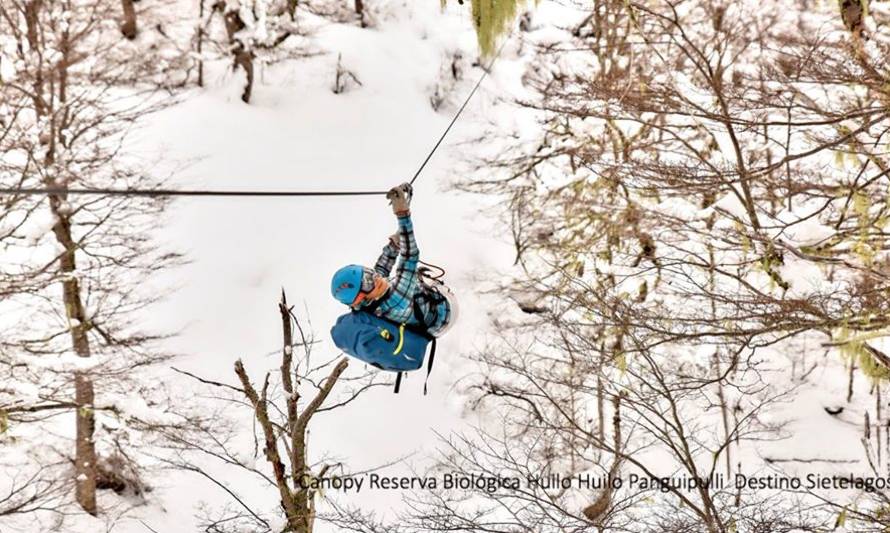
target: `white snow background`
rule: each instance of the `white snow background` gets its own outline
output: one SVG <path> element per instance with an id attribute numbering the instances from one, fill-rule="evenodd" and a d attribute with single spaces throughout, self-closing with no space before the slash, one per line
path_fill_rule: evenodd
<path id="1" fill-rule="evenodd" d="M 207 88 L 188 92 L 181 103 L 139 125 L 126 148 L 163 174 L 180 167 L 170 182 L 180 188 L 286 190 L 383 190 L 410 179 L 482 72 L 468 66 L 479 54 L 468 7 L 451 2 L 443 13 L 438 2 L 391 1 L 374 3 L 376 27 L 362 29 L 353 23 L 322 22 L 310 38 L 319 56 L 260 67 L 250 106 L 240 101 L 241 74 L 232 74 L 227 61 L 208 66 Z M 174 365 L 209 379 L 235 383 L 233 362 L 242 357 L 255 382 L 280 364 L 281 325 L 276 302 L 283 287 L 299 316 L 321 342 L 314 351 L 318 361 L 338 354 L 327 333 L 337 317 L 346 310 L 329 296 L 330 275 L 348 262 L 372 265 L 396 223 L 383 196 L 335 198 L 187 198 L 175 200 L 158 229 L 160 241 L 186 254 L 190 263 L 149 282 L 155 287 L 174 290 L 166 300 L 145 310 L 144 326 L 157 331 L 182 331 L 164 346 L 179 355 Z M 461 321 L 440 343 L 429 395 L 422 396 L 422 371 L 407 379 L 399 396 L 387 388 L 374 389 L 344 410 L 321 414 L 311 423 L 310 454 L 314 460 L 328 455 L 347 464 L 349 472 L 372 468 L 403 456 L 411 456 L 407 464 L 386 468 L 382 475 L 406 475 L 412 465 L 422 470 L 437 445 L 438 437 L 474 423 L 483 414 L 466 412 L 456 382 L 476 368 L 466 356 L 487 343 L 492 315 L 517 314 L 514 302 L 481 291 L 512 268 L 513 250 L 505 230 L 486 208 L 495 200 L 453 192 L 448 185 L 466 175 L 475 145 L 466 143 L 492 122 L 513 128 L 528 121 L 508 100 L 523 94 L 518 39 L 509 44 L 461 118 L 417 182 L 412 215 L 422 259 L 443 266 L 461 302 Z M 813 343 L 809 363 L 831 357 L 800 385 L 791 381 L 790 363 L 780 352 L 761 352 L 776 369 L 776 383 L 802 387 L 794 402 L 769 415 L 787 422 L 788 440 L 747 446 L 741 459 L 747 474 L 771 472 L 760 456 L 859 460 L 859 464 L 836 468 L 840 472 L 865 470 L 858 431 L 863 407 L 848 406 L 843 419 L 828 417 L 822 407 L 844 399 L 846 377 L 838 354 Z M 231 500 L 208 480 L 186 472 L 148 478 L 153 488 L 147 505 L 132 510 L 112 528 L 120 533 L 195 532 L 197 505 L 203 501 L 216 508 Z M 261 511 L 279 507 L 274 491 L 240 471 L 216 467 L 213 471 Z M 464 53 L 464 78 L 454 88 L 448 104 L 437 114 L 428 100 L 453 52 Z M 400 492 L 366 490 L 341 497 L 364 509 L 380 512 L 400 509 Z M 566 8 L 542 1 L 535 9 L 538 40 L 546 40 Z M 344 66 L 355 73 L 363 85 L 339 96 L 331 91 L 339 53 Z M 108 517 L 79 516 L 67 522 L 65 532 L 105 531 Z M 154 371 L 158 380 L 197 390 L 195 382 L 162 367 Z M 868 401 L 866 378 L 857 378 L 858 401 Z M 243 409 L 244 439 L 252 433 L 250 411 Z M 116 496 L 103 490 L 99 506 L 119 503 Z M 706 353 L 677 353 L 677 357 L 706 360 Z M 336 530 L 319 522 L 319 533 Z"/>
<path id="2" fill-rule="evenodd" d="M 242 79 L 220 64 L 211 71 L 207 90 L 194 91 L 182 103 L 154 117 L 138 133 L 133 149 L 164 168 L 187 164 L 172 180 L 180 188 L 284 190 L 384 190 L 410 179 L 482 72 L 479 68 L 469 69 L 440 113 L 434 112 L 428 99 L 451 52 L 462 50 L 466 59 L 479 56 L 469 11 L 456 5 L 442 12 L 437 2 L 393 2 L 385 6 L 377 28 L 361 29 L 354 24 L 325 24 L 311 37 L 321 56 L 261 68 L 250 106 L 239 100 Z M 207 378 L 234 383 L 233 362 L 241 356 L 256 380 L 280 364 L 281 325 L 276 303 L 283 287 L 301 320 L 311 319 L 311 328 L 321 343 L 313 354 L 318 362 L 337 353 L 327 331 L 345 308 L 329 296 L 330 276 L 337 268 L 349 263 L 373 264 L 396 225 L 390 208 L 383 196 L 302 198 L 188 198 L 175 201 L 160 233 L 161 240 L 186 253 L 191 263 L 154 281 L 164 288 L 178 287 L 168 299 L 146 311 L 146 324 L 160 331 L 183 330 L 166 346 L 183 355 L 174 365 Z M 368 469 L 411 454 L 415 466 L 437 445 L 436 432 L 446 434 L 466 423 L 461 399 L 452 384 L 473 367 L 461 355 L 484 343 L 488 311 L 506 303 L 478 294 L 477 281 L 512 266 L 512 249 L 492 219 L 483 216 L 481 198 L 450 192 L 448 185 L 468 169 L 460 140 L 472 136 L 502 90 L 502 73 L 511 73 L 506 60 L 496 66 L 414 186 L 413 217 L 421 259 L 444 267 L 461 304 L 461 321 L 440 343 L 427 397 L 422 395 L 423 370 L 407 379 L 399 396 L 389 388 L 375 389 L 344 410 L 320 414 L 311 425 L 310 452 L 316 460 L 325 454 L 344 461 L 351 472 Z M 160 532 L 192 531 L 196 502 L 220 505 L 228 496 L 209 482 L 193 474 L 179 473 L 155 481 L 154 504 L 124 520 L 115 531 L 146 532 L 141 520 Z M 215 472 L 263 509 L 276 508 L 275 492 L 245 485 L 258 482 L 229 469 Z M 366 490 L 346 496 L 351 503 L 377 511 L 399 507 L 400 491 Z M 363 85 L 339 96 L 331 91 L 338 55 Z M 410 475 L 406 466 L 381 470 L 381 475 Z M 186 388 L 195 382 L 175 377 Z M 330 526 L 318 524 L 318 532 L 331 531 Z"/>

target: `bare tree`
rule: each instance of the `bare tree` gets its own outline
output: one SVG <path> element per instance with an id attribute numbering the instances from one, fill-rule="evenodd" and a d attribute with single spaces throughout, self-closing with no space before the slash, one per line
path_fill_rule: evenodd
<path id="1" fill-rule="evenodd" d="M 290 37 L 302 35 L 297 19 L 297 2 L 290 0 L 278 0 L 270 2 L 251 0 L 219 0 L 212 4 L 212 13 L 219 14 L 222 20 L 225 37 L 214 41 L 212 32 L 205 32 L 203 28 L 199 31 L 199 43 L 203 46 L 205 36 L 215 42 L 217 50 L 232 57 L 234 69 L 242 71 L 246 77 L 241 97 L 243 102 L 249 103 L 253 92 L 258 55 L 261 63 L 272 63 L 285 58 L 306 56 L 307 51 L 300 47 L 288 48 L 285 44 Z"/>
<path id="2" fill-rule="evenodd" d="M 870 42 L 843 27 L 834 6 L 819 10 L 776 3 L 714 2 L 583 1 L 586 14 L 559 39 L 549 38 L 538 47 L 523 80 L 534 95 L 516 104 L 540 120 L 539 136 L 502 134 L 482 163 L 489 175 L 460 184 L 464 189 L 501 196 L 522 272 L 508 289 L 525 316 L 495 323 L 501 329 L 515 329 L 502 347 L 480 354 L 484 370 L 472 389 L 478 398 L 504 406 L 504 432 L 469 440 L 452 451 L 460 471 L 577 472 L 577 464 L 607 472 L 617 454 L 623 473 L 657 477 L 660 468 L 689 479 L 742 471 L 728 451 L 782 436 L 779 426 L 762 423 L 759 414 L 794 390 L 764 363 L 784 352 L 796 362 L 804 361 L 803 340 L 835 350 L 874 377 L 887 377 L 887 356 L 868 341 L 886 336 L 887 244 L 883 221 L 886 212 L 888 104 L 886 24 L 878 24 Z M 700 487 L 684 492 L 666 487 L 667 499 L 655 488 L 655 504 L 642 516 L 636 511 L 646 491 L 612 494 L 611 508 L 590 525 L 580 513 L 576 491 L 563 498 L 514 490 L 457 502 L 440 497 L 418 527 L 488 531 L 532 522 L 553 531 L 599 526 L 621 530 L 672 531 L 791 530 L 833 521 L 837 509 L 800 503 L 793 493 L 771 499 L 756 491 Z M 604 437 L 604 400 L 621 395 L 627 448 L 617 450 Z M 870 16 L 887 17 L 876 8 Z"/>
<path id="3" fill-rule="evenodd" d="M 531 267 L 550 263 L 549 275 L 577 278 L 588 299 L 613 288 L 625 294 L 625 304 L 603 296 L 600 302 L 620 328 L 621 315 L 632 314 L 631 327 L 652 337 L 648 344 L 685 339 L 688 334 L 729 340 L 751 334 L 781 337 L 798 330 L 826 334 L 842 345 L 852 334 L 838 329 L 877 331 L 885 325 L 864 319 L 872 312 L 881 313 L 881 304 L 870 299 L 883 277 L 879 251 L 882 232 L 872 227 L 883 211 L 873 202 L 887 165 L 866 147 L 878 141 L 887 111 L 881 73 L 864 58 L 858 60 L 842 37 L 835 44 L 796 39 L 788 35 L 815 35 L 805 13 L 797 20 L 782 10 L 763 10 L 758 16 L 717 3 L 703 4 L 687 15 L 658 2 L 625 8 L 603 1 L 576 32 L 588 36 L 575 43 L 605 65 L 589 77 L 577 77 L 534 66 L 525 79 L 541 93 L 541 100 L 523 103 L 544 112 L 546 135 L 537 144 L 518 147 L 515 159 L 505 157 L 491 162 L 512 172 L 508 179 L 475 183 L 475 189 L 510 194 L 518 260 Z M 832 279 L 846 278 L 852 283 L 840 292 L 834 286 L 817 289 L 783 279 L 783 265 L 813 265 Z M 867 98 L 847 94 L 814 96 L 803 89 L 835 82 L 824 70 L 828 64 L 837 69 L 841 80 L 859 83 Z M 605 28 L 611 12 L 625 13 L 631 30 Z M 557 187 L 544 185 L 555 173 L 568 170 L 570 177 Z M 832 171 L 823 170 L 840 152 L 849 167 Z M 771 39 L 783 49 L 777 58 L 764 48 Z M 646 327 L 669 316 L 678 327 Z M 824 231 L 810 244 L 802 234 L 807 231 Z M 813 144 L 795 152 L 793 144 L 806 138 Z M 559 44 L 541 52 L 551 63 Z M 697 304 L 668 310 L 667 306 L 679 300 Z M 847 191 L 840 199 L 826 197 L 827 190 Z M 575 53 L 572 68 L 584 63 L 583 53 Z M 598 276 L 607 263 L 615 272 Z M 833 253 L 814 253 L 828 245 Z M 652 208 L 660 202 L 671 210 Z"/>
<path id="4" fill-rule="evenodd" d="M 278 516 L 282 517 L 283 532 L 311 533 L 317 520 L 326 518 L 320 515 L 316 507 L 316 500 L 321 488 L 332 479 L 349 475 L 341 462 L 323 459 L 319 462 L 310 458 L 309 426 L 313 419 L 324 413 L 334 411 L 352 402 L 370 389 L 384 384 L 382 372 L 363 372 L 353 375 L 344 375 L 349 362 L 344 357 L 312 362 L 313 348 L 318 342 L 300 324 L 283 291 L 278 306 L 282 327 L 281 363 L 275 372 L 266 371 L 259 387 L 251 379 L 247 369 L 240 359 L 233 365 L 238 385 L 214 382 L 189 374 L 194 379 L 224 395 L 219 397 L 222 402 L 236 401 L 248 409 L 255 421 L 258 441 L 253 453 L 256 458 L 261 447 L 266 467 L 247 461 L 234 449 L 224 428 L 205 429 L 211 434 L 208 444 L 173 435 L 183 456 L 172 466 L 194 471 L 208 479 L 228 493 L 236 505 L 221 511 L 209 511 L 205 523 L 207 530 L 214 532 L 254 530 L 268 531 L 272 521 L 264 510 L 254 508 L 238 495 L 238 491 L 209 473 L 193 455 L 221 460 L 230 467 L 250 472 L 276 492 L 279 501 Z M 301 358 L 294 358 L 294 348 L 302 350 Z M 323 380 L 316 377 L 325 373 Z"/>
<path id="5" fill-rule="evenodd" d="M 2 118 L 0 177 L 4 186 L 50 188 L 53 192 L 43 197 L 12 193 L 0 199 L 0 243 L 5 257 L 0 272 L 1 309 L 12 321 L 3 321 L 0 361 L 11 381 L 0 390 L 0 410 L 9 425 L 45 422 L 64 412 L 76 417 L 72 478 L 78 504 L 88 513 L 97 514 L 96 491 L 103 483 L 100 470 L 104 459 L 96 451 L 96 413 L 128 419 L 126 412 L 113 399 L 144 391 L 137 370 L 167 357 L 152 345 L 159 336 L 139 330 L 133 313 L 158 297 L 139 288 L 143 278 L 178 262 L 178 256 L 154 246 L 149 229 L 167 203 L 161 198 L 68 197 L 68 187 L 154 187 L 158 183 L 144 174 L 135 162 L 120 152 L 124 133 L 142 116 L 162 107 L 167 100 L 157 98 L 158 83 L 167 76 L 161 65 L 131 46 L 118 46 L 120 35 L 109 31 L 105 21 L 114 19 L 116 4 L 105 0 L 87 2 L 12 0 L 0 6 L 0 38 L 14 61 L 0 87 L 0 114 Z"/>

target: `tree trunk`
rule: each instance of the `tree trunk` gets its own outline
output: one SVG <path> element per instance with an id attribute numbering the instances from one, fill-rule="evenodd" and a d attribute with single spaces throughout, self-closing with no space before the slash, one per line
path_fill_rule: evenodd
<path id="1" fill-rule="evenodd" d="M 121 27 L 121 32 L 127 39 L 132 40 L 136 38 L 138 32 L 136 11 L 134 4 L 134 0 L 121 0 L 123 15 L 123 19 Z"/>
<path id="2" fill-rule="evenodd" d="M 95 423 L 93 411 L 94 395 L 93 383 L 87 373 L 74 372 L 76 419 L 75 464 L 75 495 L 78 503 L 88 514 L 97 515 L 96 494 L 97 469 L 93 437 Z M 57 241 L 65 251 L 59 256 L 59 269 L 62 274 L 63 300 L 74 352 L 81 357 L 90 358 L 90 347 L 87 335 L 88 325 L 81 298 L 78 279 L 76 275 L 75 244 L 71 234 L 70 214 L 62 208 L 64 198 L 53 194 L 49 198 L 50 208 L 56 220 L 52 229 Z M 41 50 L 43 45 L 40 39 L 40 11 L 43 6 L 42 0 L 33 0 L 25 5 L 25 16 L 29 43 L 34 50 Z M 59 48 L 63 58 L 56 67 L 58 74 L 58 98 L 63 107 L 67 100 L 67 71 L 70 49 L 67 32 L 62 32 Z M 44 97 L 44 77 L 42 68 L 38 68 L 35 74 L 34 87 L 34 109 L 39 118 L 52 113 Z M 56 131 L 52 130 L 41 132 L 41 144 L 47 145 L 44 162 L 47 169 L 55 164 Z M 67 115 L 63 113 L 60 117 L 63 121 Z M 56 185 L 48 181 L 47 186 Z M 50 128 L 54 128 L 51 121 Z"/>
<path id="3" fill-rule="evenodd" d="M 717 382 L 717 390 L 720 409 L 724 432 L 726 473 L 727 479 L 731 479 L 731 471 L 732 467 L 731 454 L 731 441 L 732 431 L 729 425 L 729 411 L 724 392 L 722 373 L 720 366 L 719 352 L 715 352 L 713 359 L 714 370 L 716 374 Z"/>
<path id="4" fill-rule="evenodd" d="M 876 432 L 875 441 L 875 446 L 878 466 L 880 467 L 882 462 L 881 435 L 882 426 L 881 422 L 882 416 L 881 385 L 879 381 L 876 385 L 875 401 L 876 399 L 876 421 L 875 428 Z"/>
<path id="5" fill-rule="evenodd" d="M 93 408 L 94 400 L 93 382 L 88 374 L 83 372 L 75 372 L 76 434 L 75 457 L 75 489 L 76 499 L 84 511 L 93 515 L 97 514 L 96 495 L 96 485 L 97 473 L 95 448 L 93 438 L 95 423 Z M 87 333 L 89 326 L 83 307 L 76 270 L 75 254 L 76 244 L 72 239 L 69 215 L 61 210 L 62 200 L 59 196 L 51 196 L 50 201 L 51 208 L 58 221 L 52 228 L 57 240 L 65 250 L 60 259 L 60 269 L 63 274 L 63 299 L 74 351 L 78 356 L 88 358 L 91 354 L 89 340 Z"/>
<path id="6" fill-rule="evenodd" d="M 252 89 L 254 81 L 253 54 L 242 49 L 239 49 L 235 54 L 235 64 L 242 67 L 246 75 L 246 80 L 243 92 L 241 98 L 244 103 L 250 103 L 252 93 Z"/>
<path id="7" fill-rule="evenodd" d="M 78 406 L 76 434 L 77 438 L 75 463 L 76 467 L 76 479 L 75 492 L 77 501 L 86 512 L 93 515 L 97 515 L 96 490 L 96 481 L 97 477 L 95 448 L 93 438 L 95 423 L 92 407 L 94 399 L 93 384 L 89 376 L 78 372 L 75 376 L 75 402 Z"/>
<path id="8" fill-rule="evenodd" d="M 364 8 L 364 4 L 363 0 L 355 0 L 354 4 L 355 6 L 355 10 L 358 16 L 360 21 L 361 27 L 367 27 L 367 23 L 365 17 Z"/>
<path id="9" fill-rule="evenodd" d="M 247 79 L 241 98 L 243 102 L 249 103 L 251 97 L 254 78 L 253 53 L 246 48 L 245 44 L 236 38 L 236 34 L 246 26 L 237 11 L 231 10 L 224 13 L 224 19 L 227 32 L 230 42 L 233 46 L 233 51 L 234 61 L 236 68 L 240 66 L 245 72 Z"/>
<path id="10" fill-rule="evenodd" d="M 598 426 L 598 435 L 600 443 L 605 443 L 605 417 L 604 396 L 602 367 L 597 370 L 597 388 L 596 392 L 597 402 Z M 596 452 L 599 456 L 600 451 Z"/>
<path id="11" fill-rule="evenodd" d="M 204 87 L 204 72 L 203 49 L 205 17 L 205 0 L 200 0 L 199 11 L 199 20 L 197 40 L 198 68 L 198 86 L 202 88 Z"/>

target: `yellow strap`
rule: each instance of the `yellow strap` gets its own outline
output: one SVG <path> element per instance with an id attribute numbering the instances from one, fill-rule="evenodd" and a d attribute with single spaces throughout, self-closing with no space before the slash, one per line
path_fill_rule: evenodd
<path id="1" fill-rule="evenodd" d="M 395 355 L 399 354 L 403 347 L 404 339 L 404 329 L 405 325 L 401 324 L 399 328 L 399 342 L 394 352 L 392 353 Z"/>

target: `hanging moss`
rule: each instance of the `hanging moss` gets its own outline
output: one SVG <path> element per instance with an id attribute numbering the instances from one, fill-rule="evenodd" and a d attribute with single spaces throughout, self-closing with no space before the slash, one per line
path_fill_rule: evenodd
<path id="1" fill-rule="evenodd" d="M 833 339 L 840 343 L 840 354 L 852 364 L 857 364 L 863 374 L 877 381 L 890 381 L 890 369 L 875 358 L 864 345 L 868 339 L 886 336 L 886 332 L 878 332 L 862 333 L 858 335 L 845 326 L 834 331 Z"/>
<path id="2" fill-rule="evenodd" d="M 530 0 L 471 0 L 471 12 L 479 46 L 483 57 L 488 58 L 494 54 L 499 40 L 507 34 L 519 10 L 520 4 L 527 4 Z M 448 0 L 440 0 L 442 10 L 446 7 Z M 460 5 L 464 5 L 466 0 L 456 0 Z"/>
<path id="3" fill-rule="evenodd" d="M 523 0 L 472 0 L 472 16 L 481 52 L 484 57 L 490 57 L 495 53 L 499 39 L 507 34 L 519 10 L 519 5 L 527 2 Z"/>
<path id="4" fill-rule="evenodd" d="M 890 380 L 890 369 L 889 369 L 881 364 L 865 349 L 860 349 L 858 353 L 858 360 L 861 371 L 867 376 L 875 380 L 879 380 L 886 381 Z"/>

